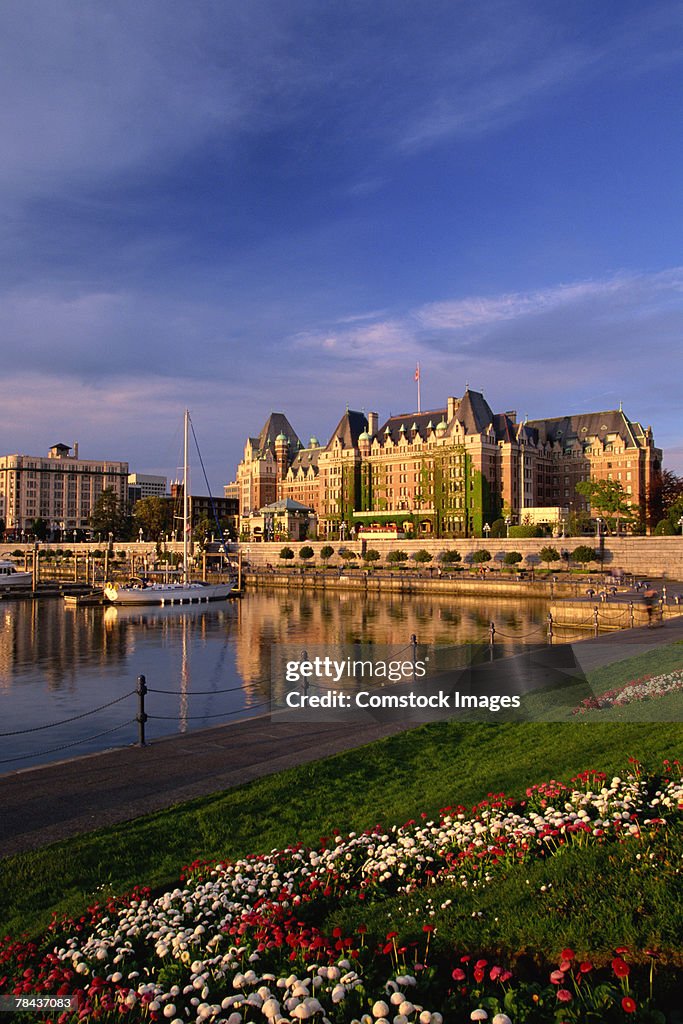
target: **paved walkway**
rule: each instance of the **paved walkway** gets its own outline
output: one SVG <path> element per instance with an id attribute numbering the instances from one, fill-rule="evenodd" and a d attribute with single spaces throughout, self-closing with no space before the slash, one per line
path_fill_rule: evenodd
<path id="1" fill-rule="evenodd" d="M 364 724 L 355 722 L 310 724 L 274 722 L 267 716 L 159 740 L 144 748 L 128 747 L 16 772 L 0 777 L 0 859 L 159 810 L 201 796 L 216 793 L 272 773 L 369 743 L 409 727 L 405 721 Z M 654 629 L 640 628 L 582 641 L 572 646 L 579 662 L 585 671 L 683 638 L 683 616 Z"/>

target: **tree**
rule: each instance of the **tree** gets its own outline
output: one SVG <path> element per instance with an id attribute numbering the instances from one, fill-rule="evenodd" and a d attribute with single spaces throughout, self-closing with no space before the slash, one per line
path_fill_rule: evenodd
<path id="1" fill-rule="evenodd" d="M 662 510 L 663 514 L 666 518 L 670 518 L 669 513 L 672 506 L 683 499 L 683 477 L 680 477 L 671 470 L 665 469 L 662 474 L 661 487 L 661 496 Z"/>
<path id="2" fill-rule="evenodd" d="M 144 536 L 155 540 L 168 529 L 168 521 L 169 503 L 159 496 L 149 496 L 136 502 L 132 512 L 135 527 L 138 531 L 142 528 Z"/>
<path id="3" fill-rule="evenodd" d="M 480 564 L 491 560 L 491 556 L 490 552 L 486 549 L 480 549 L 473 552 L 470 560 L 474 563 Z"/>
<path id="4" fill-rule="evenodd" d="M 576 484 L 576 491 L 589 500 L 592 512 L 602 515 L 608 520 L 615 519 L 617 536 L 620 531 L 620 523 L 622 519 L 630 523 L 634 521 L 635 517 L 628 497 L 620 481 L 607 479 L 605 480 L 585 480 Z"/>
<path id="5" fill-rule="evenodd" d="M 456 550 L 450 549 L 439 552 L 438 561 L 444 564 L 453 564 L 461 561 L 461 554 Z"/>
<path id="6" fill-rule="evenodd" d="M 542 561 L 549 567 L 551 562 L 559 561 L 561 557 L 557 549 L 551 546 L 545 546 L 540 550 L 539 555 Z"/>
<path id="7" fill-rule="evenodd" d="M 36 518 L 31 522 L 30 531 L 37 540 L 44 541 L 47 537 L 49 526 L 48 522 L 42 518 Z"/>
<path id="8" fill-rule="evenodd" d="M 586 564 L 598 560 L 595 551 L 592 547 L 585 545 L 580 545 L 571 552 L 571 560 L 579 564 Z"/>
<path id="9" fill-rule="evenodd" d="M 281 549 L 279 556 L 282 560 L 290 560 L 294 558 L 294 552 L 291 547 L 286 546 Z"/>
<path id="10" fill-rule="evenodd" d="M 192 527 L 192 539 L 198 544 L 201 549 L 204 549 L 212 533 L 214 526 L 207 517 L 203 517 Z"/>
<path id="11" fill-rule="evenodd" d="M 420 563 L 426 563 L 431 562 L 433 557 L 429 551 L 425 549 L 420 549 L 414 553 L 412 557 L 415 562 Z"/>
<path id="12" fill-rule="evenodd" d="M 313 548 L 309 545 L 304 545 L 299 551 L 299 558 L 306 561 L 314 557 L 314 552 Z"/>
<path id="13" fill-rule="evenodd" d="M 372 562 L 380 560 L 381 556 L 379 551 L 376 549 L 367 549 L 362 555 L 363 560 L 367 562 Z"/>
<path id="14" fill-rule="evenodd" d="M 334 548 L 329 545 L 324 545 L 321 549 L 320 553 L 320 557 L 323 561 L 327 561 L 334 553 Z"/>
<path id="15" fill-rule="evenodd" d="M 125 530 L 125 517 L 124 512 L 120 505 L 118 498 L 113 488 L 109 487 L 104 489 L 95 503 L 89 524 L 93 531 L 104 535 L 113 534 L 114 538 L 118 538 Z"/>
<path id="16" fill-rule="evenodd" d="M 505 554 L 503 561 L 507 565 L 515 565 L 522 561 L 523 557 L 521 553 L 516 551 L 510 551 Z"/>
<path id="17" fill-rule="evenodd" d="M 386 561 L 390 563 L 400 563 L 405 561 L 409 558 L 406 552 L 401 550 L 392 550 L 387 556 Z"/>

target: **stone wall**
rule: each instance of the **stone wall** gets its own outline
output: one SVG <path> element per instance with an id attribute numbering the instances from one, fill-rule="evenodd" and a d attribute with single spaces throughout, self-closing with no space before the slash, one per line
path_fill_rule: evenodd
<path id="1" fill-rule="evenodd" d="M 620 570 L 640 576 L 666 577 L 673 580 L 683 580 L 683 537 L 606 537 L 605 542 L 604 565 L 605 571 Z M 465 565 L 466 555 L 485 547 L 492 555 L 492 566 L 498 567 L 501 563 L 495 559 L 497 554 L 516 550 L 524 556 L 538 556 L 538 552 L 545 546 L 555 547 L 559 551 L 571 551 L 580 545 L 596 547 L 595 538 L 580 538 L 549 539 L 543 538 L 525 539 L 515 538 L 498 540 L 470 539 L 438 540 L 384 540 L 368 541 L 368 546 L 381 552 L 382 564 L 390 550 L 401 549 L 409 555 L 420 549 L 428 549 L 435 559 L 442 550 L 455 549 L 461 554 Z M 240 545 L 244 557 L 253 565 L 269 565 L 276 566 L 299 564 L 298 553 L 303 544 L 278 542 L 274 543 L 247 543 Z M 315 554 L 313 564 L 320 564 L 320 549 L 328 543 L 336 550 L 329 562 L 330 566 L 344 563 L 338 554 L 339 548 L 346 547 L 360 555 L 361 542 L 310 542 Z M 279 555 L 284 545 L 294 549 L 296 558 L 287 562 L 280 559 Z M 600 563 L 592 563 L 586 568 L 596 572 Z M 565 563 L 551 563 L 551 568 L 559 570 Z M 529 563 L 525 560 L 520 566 L 528 567 Z M 536 563 L 540 569 L 546 566 Z"/>

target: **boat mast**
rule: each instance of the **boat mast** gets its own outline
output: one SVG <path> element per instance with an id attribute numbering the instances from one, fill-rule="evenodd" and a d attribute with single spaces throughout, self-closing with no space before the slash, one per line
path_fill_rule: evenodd
<path id="1" fill-rule="evenodd" d="M 184 419 L 184 449 L 183 472 L 183 581 L 187 582 L 189 577 L 188 570 L 188 544 L 189 522 L 188 476 L 188 435 L 189 411 L 185 408 Z"/>

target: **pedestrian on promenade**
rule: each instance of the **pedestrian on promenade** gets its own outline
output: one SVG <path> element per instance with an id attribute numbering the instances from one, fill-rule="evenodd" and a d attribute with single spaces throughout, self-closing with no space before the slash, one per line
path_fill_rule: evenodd
<path id="1" fill-rule="evenodd" d="M 647 612 L 648 628 L 652 628 L 653 624 L 653 620 L 654 610 L 657 598 L 657 592 L 653 588 L 649 587 L 645 591 L 643 597 Z"/>

